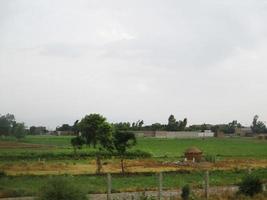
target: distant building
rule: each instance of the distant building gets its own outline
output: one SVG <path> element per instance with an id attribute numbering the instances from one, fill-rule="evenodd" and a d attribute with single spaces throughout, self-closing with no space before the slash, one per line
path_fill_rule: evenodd
<path id="1" fill-rule="evenodd" d="M 249 136 L 253 135 L 253 131 L 252 130 L 250 127 L 243 127 L 241 128 L 236 128 L 236 131 L 235 131 L 237 135 L 242 136 Z"/>
<path id="2" fill-rule="evenodd" d="M 56 135 L 61 136 L 75 136 L 76 135 L 74 131 L 55 131 L 56 133 Z"/>
<path id="3" fill-rule="evenodd" d="M 42 126 L 34 127 L 36 126 L 31 126 L 29 130 L 30 132 L 30 134 L 35 135 L 44 135 L 48 133 L 49 132 L 45 129 L 47 128 Z"/>

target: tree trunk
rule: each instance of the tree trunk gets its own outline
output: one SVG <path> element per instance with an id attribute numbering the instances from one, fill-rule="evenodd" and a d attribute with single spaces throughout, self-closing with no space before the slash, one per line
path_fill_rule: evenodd
<path id="1" fill-rule="evenodd" d="M 96 160 L 97 169 L 96 172 L 98 174 L 100 174 L 102 170 L 102 166 L 101 159 L 99 155 L 97 155 Z"/>
<path id="2" fill-rule="evenodd" d="M 74 156 L 76 159 L 77 155 L 77 149 L 78 148 L 74 147 Z"/>
<path id="3" fill-rule="evenodd" d="M 123 175 L 125 173 L 124 166 L 124 160 L 125 159 L 121 158 L 121 168 Z"/>

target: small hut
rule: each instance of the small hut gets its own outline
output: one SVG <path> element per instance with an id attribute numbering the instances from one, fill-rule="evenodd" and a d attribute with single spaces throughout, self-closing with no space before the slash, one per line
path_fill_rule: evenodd
<path id="1" fill-rule="evenodd" d="M 197 161 L 197 162 L 201 161 L 202 155 L 203 152 L 199 149 L 196 147 L 191 147 L 187 149 L 184 154 L 185 154 L 185 158 L 190 161 Z"/>

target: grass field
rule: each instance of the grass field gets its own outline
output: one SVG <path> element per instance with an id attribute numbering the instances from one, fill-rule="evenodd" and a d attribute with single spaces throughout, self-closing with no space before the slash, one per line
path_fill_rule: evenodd
<path id="1" fill-rule="evenodd" d="M 28 195 L 36 195 L 40 187 L 42 187 L 50 177 L 46 176 L 18 176 L 16 177 L 4 177 L 0 178 L 0 194 L 8 191 L 13 193 L 13 195 L 19 194 L 23 196 Z M 150 174 L 138 174 L 125 176 L 119 175 L 112 175 L 112 184 L 113 192 L 129 191 L 133 191 L 156 190 L 158 183 L 156 174 L 148 173 Z M 189 173 L 164 173 L 163 185 L 164 189 L 175 189 L 180 188 L 186 184 L 190 184 L 192 187 L 197 188 L 202 187 L 203 182 L 204 178 L 204 173 L 200 171 Z M 102 193 L 106 192 L 106 176 L 84 175 L 80 175 L 78 176 L 67 176 L 70 182 L 77 185 L 85 191 L 89 193 Z M 210 182 L 211 186 L 235 185 L 239 183 L 243 177 L 247 174 L 247 171 L 239 170 L 241 171 L 215 171 L 210 174 Z M 259 169 L 252 172 L 252 173 L 261 177 L 265 182 L 267 179 L 267 169 Z"/>
<path id="2" fill-rule="evenodd" d="M 133 148 L 145 151 L 151 153 L 155 157 L 179 157 L 183 155 L 183 153 L 188 147 L 195 146 L 199 148 L 206 154 L 216 155 L 220 157 L 251 158 L 267 158 L 267 141 L 250 138 L 225 138 L 217 139 L 219 138 L 197 139 L 167 139 L 145 138 L 139 138 L 137 145 Z M 41 148 L 0 148 L 0 156 L 2 155 L 13 156 L 17 154 L 29 154 L 27 153 L 36 154 L 50 153 L 57 154 L 72 154 L 73 150 L 70 144 L 71 137 L 65 136 L 29 136 L 24 139 L 20 141 L 24 143 L 34 144 L 49 145 L 53 145 L 54 147 L 49 146 Z M 94 151 L 94 149 L 86 147 L 79 152 L 87 152 Z M 8 138 L 5 140 L 13 140 Z"/>
<path id="3" fill-rule="evenodd" d="M 166 171 L 164 178 L 164 185 L 165 189 L 179 188 L 188 182 L 195 187 L 200 187 L 203 182 L 203 170 L 209 166 L 211 171 L 211 185 L 230 185 L 237 184 L 247 173 L 247 167 L 254 168 L 253 173 L 258 175 L 265 181 L 267 181 L 267 141 L 250 138 L 228 138 L 190 139 L 167 139 L 145 138 L 138 138 L 138 144 L 133 148 L 148 152 L 152 154 L 152 158 L 145 160 L 137 160 L 127 161 L 127 171 L 133 173 L 126 176 L 118 174 L 113 174 L 113 191 L 131 191 L 149 189 L 156 189 L 157 185 L 157 178 L 155 174 L 146 172 L 151 172 Z M 67 179 L 90 193 L 105 192 L 106 184 L 106 177 L 93 175 L 95 170 L 94 157 L 82 157 L 78 160 L 74 159 L 73 154 L 73 150 L 70 144 L 71 137 L 65 136 L 28 136 L 21 141 L 17 141 L 11 138 L 0 139 L 0 170 L 7 172 L 9 176 L 0 176 L 0 196 L 16 196 L 35 195 L 39 189 L 49 178 L 52 174 L 60 176 L 65 173 L 69 175 Z M 215 163 L 207 163 L 202 166 L 197 164 L 193 166 L 183 166 L 179 167 L 163 163 L 180 160 L 187 147 L 195 146 L 199 148 L 207 155 L 215 155 L 219 157 L 219 161 Z M 105 160 L 104 170 L 114 173 L 120 172 L 119 160 L 113 159 Z M 96 150 L 86 147 L 78 152 L 87 154 Z M 45 163 L 41 162 L 45 158 Z M 137 174 L 133 172 L 143 172 Z M 78 174 L 73 176 L 69 174 Z"/>

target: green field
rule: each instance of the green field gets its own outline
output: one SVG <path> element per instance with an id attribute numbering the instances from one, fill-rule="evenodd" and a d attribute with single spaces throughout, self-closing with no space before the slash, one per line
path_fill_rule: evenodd
<path id="1" fill-rule="evenodd" d="M 10 192 L 10 196 L 19 196 L 36 195 L 41 187 L 45 184 L 48 179 L 52 177 L 42 176 L 18 176 L 16 177 L 4 177 L 0 178 L 0 191 Z M 158 185 L 158 179 L 156 174 L 139 174 L 124 176 L 116 174 L 118 175 L 112 175 L 112 184 L 113 192 L 133 191 L 156 190 Z M 200 171 L 199 172 L 185 173 L 163 173 L 163 185 L 164 189 L 175 189 L 180 188 L 186 184 L 190 184 L 193 188 L 201 188 L 203 183 L 204 177 L 204 173 Z M 65 176 L 71 183 L 76 185 L 80 188 L 88 193 L 102 193 L 106 192 L 106 176 L 84 175 L 80 175 L 78 176 Z M 210 185 L 213 186 L 234 185 L 238 184 L 241 180 L 247 173 L 247 171 L 242 170 L 238 171 L 213 171 L 210 175 Z M 252 172 L 252 173 L 261 177 L 265 182 L 267 179 L 267 169 L 259 169 Z"/>
<path id="2" fill-rule="evenodd" d="M 215 155 L 221 159 L 248 159 L 267 160 L 267 141 L 250 138 L 226 138 L 192 139 L 167 139 L 145 138 L 138 138 L 138 142 L 133 150 L 140 150 L 151 153 L 153 160 L 164 160 L 171 161 L 183 156 L 184 151 L 189 147 L 194 146 L 198 147 L 207 155 Z M 38 158 L 45 158 L 48 163 L 65 162 L 73 162 L 73 150 L 70 144 L 71 137 L 65 136 L 28 136 L 19 142 L 11 138 L 0 139 L 4 142 L 11 142 L 15 145 L 11 148 L 0 148 L 0 164 L 4 165 L 37 162 Z M 32 175 L 5 176 L 0 176 L 0 195 L 4 193 L 8 196 L 15 196 L 36 195 L 40 187 L 49 179 L 51 175 L 46 176 Z M 156 189 L 157 185 L 157 178 L 156 174 L 150 173 L 135 173 L 125 176 L 118 174 L 114 174 L 112 179 L 113 191 L 129 191 L 149 189 Z M 164 185 L 165 189 L 179 188 L 187 183 L 195 187 L 201 187 L 203 182 L 203 171 L 184 171 L 168 172 L 164 173 Z M 106 177 L 93 175 L 83 174 L 85 175 L 66 176 L 70 181 L 89 193 L 105 192 L 106 188 Z M 247 170 L 240 170 L 237 165 L 236 169 L 225 171 L 211 171 L 211 185 L 232 185 L 236 184 L 247 174 Z M 265 181 L 267 181 L 267 168 L 261 168 L 254 169 L 253 173 L 259 176 Z M 18 145 L 22 143 L 31 144 L 37 144 L 46 145 L 39 148 L 23 148 Z M 94 148 L 85 147 L 78 152 L 87 155 L 94 152 Z M 88 158 L 84 157 L 79 160 L 74 161 L 78 163 L 84 163 L 88 162 Z"/>
<path id="3" fill-rule="evenodd" d="M 206 154 L 216 155 L 223 158 L 231 157 L 238 158 L 256 158 L 258 159 L 267 158 L 267 141 L 250 138 L 224 138 L 220 139 L 216 138 L 202 139 L 167 139 L 145 138 L 139 138 L 137 145 L 132 149 L 142 150 L 151 153 L 155 157 L 165 157 L 169 158 L 182 156 L 184 152 L 188 147 L 195 146 L 199 148 Z M 35 144 L 54 145 L 56 148 L 48 149 L 45 148 L 41 149 L 19 149 L 21 148 L 4 149 L 0 148 L 0 157 L 3 156 L 10 157 L 18 155 L 25 155 L 29 154 L 34 155 L 38 155 L 42 157 L 43 154 L 53 154 L 53 158 L 57 155 L 69 155 L 73 153 L 72 148 L 70 144 L 71 137 L 65 136 L 28 136 L 20 142 Z M 91 152 L 95 150 L 92 148 L 86 147 L 79 151 L 82 152 Z M 11 140 L 9 137 L 5 140 Z"/>

